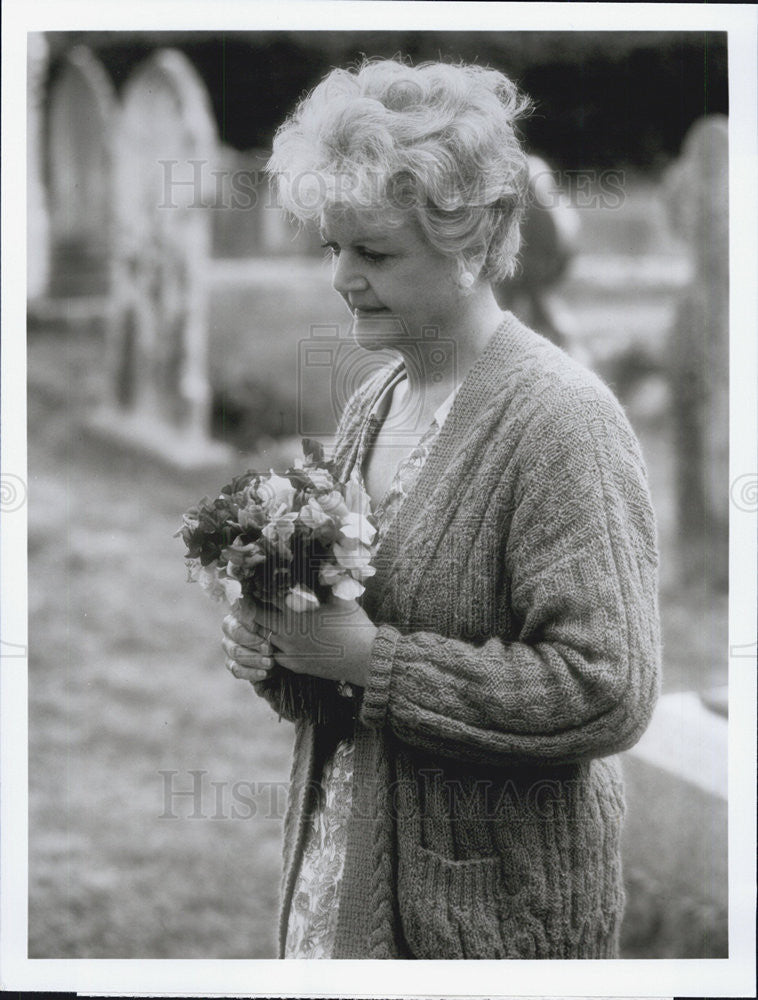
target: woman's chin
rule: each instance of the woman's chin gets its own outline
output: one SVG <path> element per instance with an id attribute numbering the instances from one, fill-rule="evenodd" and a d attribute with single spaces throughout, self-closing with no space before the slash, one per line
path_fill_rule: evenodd
<path id="1" fill-rule="evenodd" d="M 352 337 L 358 345 L 369 350 L 391 349 L 405 338 L 402 321 L 398 317 L 387 312 L 373 315 L 367 314 L 358 314 L 354 316 L 352 330 Z"/>

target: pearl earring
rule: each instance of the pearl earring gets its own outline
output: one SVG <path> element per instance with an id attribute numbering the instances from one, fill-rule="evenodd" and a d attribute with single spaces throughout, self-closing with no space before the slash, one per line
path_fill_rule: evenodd
<path id="1" fill-rule="evenodd" d="M 474 283 L 475 279 L 473 274 L 469 271 L 464 271 L 460 278 L 460 283 L 463 288 L 468 289 L 472 287 Z"/>

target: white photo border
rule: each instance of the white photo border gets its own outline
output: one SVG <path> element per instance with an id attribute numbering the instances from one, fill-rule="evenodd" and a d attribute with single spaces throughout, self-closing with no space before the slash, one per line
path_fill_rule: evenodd
<path id="1" fill-rule="evenodd" d="M 170 960 L 27 959 L 28 839 L 26 528 L 24 509 L 2 518 L 0 632 L 3 644 L 1 667 L 2 833 L 0 975 L 3 989 L 147 994 L 365 997 L 416 996 L 533 996 L 752 996 L 755 992 L 755 757 L 756 513 L 735 510 L 730 509 L 729 694 L 729 958 L 708 960 L 650 960 L 522 962 L 433 962 Z M 247 0 L 102 0 L 98 3 L 69 0 L 8 0 L 3 4 L 2 77 L 2 478 L 27 484 L 26 415 L 25 201 L 26 169 L 25 140 L 26 32 L 59 30 L 322 30 L 325 24 L 339 24 L 342 30 L 374 29 L 377 23 L 397 29 L 508 30 L 641 31 L 728 31 L 729 66 L 730 258 L 730 484 L 745 475 L 756 482 L 756 276 L 758 269 L 756 178 L 756 36 L 758 9 L 749 4 L 450 3 Z"/>

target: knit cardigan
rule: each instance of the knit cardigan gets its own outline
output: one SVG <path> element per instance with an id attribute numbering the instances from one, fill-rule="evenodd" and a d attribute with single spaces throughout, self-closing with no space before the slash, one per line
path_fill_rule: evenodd
<path id="1" fill-rule="evenodd" d="M 319 788 L 320 766 L 340 727 L 355 739 L 353 799 L 333 958 L 616 958 L 624 896 L 619 848 L 624 802 L 617 753 L 635 744 L 648 724 L 659 690 L 660 654 L 655 523 L 640 446 L 618 402 L 598 378 L 508 314 L 463 381 L 452 408 L 419 475 L 379 547 L 363 606 L 377 627 L 366 687 L 341 722 L 319 726 L 305 707 L 296 722 L 289 802 L 285 819 L 279 953 L 283 956 L 289 907 L 304 840 L 306 815 Z M 369 411 L 399 367 L 396 363 L 380 370 L 348 402 L 339 429 L 334 456 L 343 475 L 350 473 Z M 257 688 L 279 711 L 276 696 Z"/>

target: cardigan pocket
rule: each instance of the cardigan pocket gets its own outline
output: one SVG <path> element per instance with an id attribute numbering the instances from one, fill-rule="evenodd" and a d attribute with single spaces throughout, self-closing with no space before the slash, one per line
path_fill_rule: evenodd
<path id="1" fill-rule="evenodd" d="M 414 845 L 407 858 L 400 857 L 398 876 L 398 904 L 405 940 L 416 959 L 491 959 L 507 957 L 507 943 L 502 935 L 511 908 L 510 902 L 522 889 L 526 880 L 524 861 L 516 850 L 502 856 L 465 860 L 450 860 L 420 845 Z"/>

